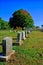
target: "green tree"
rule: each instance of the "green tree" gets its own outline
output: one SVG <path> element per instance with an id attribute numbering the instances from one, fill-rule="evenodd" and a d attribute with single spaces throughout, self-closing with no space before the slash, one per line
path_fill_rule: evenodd
<path id="1" fill-rule="evenodd" d="M 22 9 L 19 10 L 14 12 L 12 16 L 9 21 L 9 25 L 14 28 L 16 28 L 16 26 L 24 28 L 22 27 L 30 27 L 28 28 L 32 27 L 31 28 L 34 26 L 34 22 L 31 16 L 29 15 L 31 14 L 26 11 Z"/>
<path id="2" fill-rule="evenodd" d="M 2 19 L 1 17 L 0 20 L 0 29 L 9 29 L 9 27 L 8 22 L 7 22 L 3 20 Z"/>

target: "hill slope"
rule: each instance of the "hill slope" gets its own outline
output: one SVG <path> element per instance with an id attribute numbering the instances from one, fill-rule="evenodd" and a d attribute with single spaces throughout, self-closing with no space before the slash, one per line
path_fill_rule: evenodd
<path id="1" fill-rule="evenodd" d="M 19 46 L 13 46 L 13 48 L 16 52 L 14 56 L 11 57 L 12 60 L 9 60 L 9 62 L 7 62 L 7 65 L 43 65 L 43 32 L 35 31 L 33 31 L 33 32 L 29 34 L 27 39 L 24 41 L 23 40 L 23 45 Z"/>

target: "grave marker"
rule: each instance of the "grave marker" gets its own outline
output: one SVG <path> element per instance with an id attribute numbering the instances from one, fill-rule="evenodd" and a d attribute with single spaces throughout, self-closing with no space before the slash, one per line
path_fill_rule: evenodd
<path id="1" fill-rule="evenodd" d="M 23 33 L 19 32 L 18 31 L 17 40 L 16 44 L 21 45 L 23 43 L 22 38 L 22 34 Z"/>
<path id="2" fill-rule="evenodd" d="M 5 37 L 2 41 L 3 52 L 3 56 L 5 56 L 9 55 L 12 51 L 12 39 L 9 37 Z"/>
<path id="3" fill-rule="evenodd" d="M 25 37 L 25 31 L 22 31 L 22 40 L 23 40 L 27 39 Z"/>
<path id="4" fill-rule="evenodd" d="M 3 51 L 1 56 L 0 57 L 0 61 L 8 61 L 8 60 L 11 56 L 12 55 L 13 55 L 15 51 L 12 50 L 12 38 L 8 37 L 5 37 L 2 41 L 2 47 Z"/>
<path id="5" fill-rule="evenodd" d="M 25 31 L 25 37 L 27 37 L 27 31 Z"/>
<path id="6" fill-rule="evenodd" d="M 22 38 L 21 39 L 22 35 L 20 31 L 19 33 L 18 31 L 17 42 L 19 42 L 23 39 Z"/>

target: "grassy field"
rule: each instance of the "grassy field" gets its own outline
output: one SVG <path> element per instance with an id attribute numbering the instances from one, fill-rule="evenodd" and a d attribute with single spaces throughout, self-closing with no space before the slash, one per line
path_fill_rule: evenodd
<path id="1" fill-rule="evenodd" d="M 12 58 L 12 60 L 9 60 L 7 63 L 7 65 L 43 65 L 43 32 L 38 31 L 34 31 L 32 32 L 29 34 L 28 33 L 28 37 L 24 42 L 23 40 L 23 45 L 19 46 L 13 46 L 13 48 L 16 52 L 14 56 L 10 58 Z M 13 38 L 16 38 L 17 37 L 17 33 L 15 32 L 4 31 L 0 31 L 0 42 L 2 42 L 2 39 L 7 36 L 8 37 L 9 36 Z M 14 41 L 15 43 L 15 40 Z M 1 48 L 0 47 L 0 49 L 1 49 Z"/>
<path id="2" fill-rule="evenodd" d="M 13 32 L 15 31 L 10 32 L 10 30 L 0 30 L 0 52 L 2 52 L 2 46 L 1 46 L 3 38 L 7 37 L 11 37 L 11 38 L 15 39 L 17 36 L 17 32 Z M 14 42 L 15 40 L 12 41 Z"/>

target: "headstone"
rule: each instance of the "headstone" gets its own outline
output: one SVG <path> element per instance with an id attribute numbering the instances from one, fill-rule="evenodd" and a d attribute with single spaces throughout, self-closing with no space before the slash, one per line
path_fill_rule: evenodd
<path id="1" fill-rule="evenodd" d="M 29 34 L 30 32 L 30 30 L 26 32 Z"/>
<path id="2" fill-rule="evenodd" d="M 16 52 L 12 50 L 12 38 L 8 37 L 5 37 L 2 41 L 2 50 L 3 48 L 2 55 L 0 57 L 0 62 L 3 61 L 8 61 L 9 58 L 10 60 L 10 57 Z"/>
<path id="3" fill-rule="evenodd" d="M 17 38 L 17 42 L 20 42 L 22 40 L 22 36 L 21 32 L 18 32 Z"/>
<path id="4" fill-rule="evenodd" d="M 25 36 L 25 31 L 22 31 L 22 39 L 25 40 L 26 39 Z"/>
<path id="5" fill-rule="evenodd" d="M 9 55 L 12 51 L 12 39 L 9 37 L 5 37 L 2 41 L 3 52 L 3 56 L 5 56 Z"/>
<path id="6" fill-rule="evenodd" d="M 26 27 L 23 27 L 23 30 L 26 30 Z"/>
<path id="7" fill-rule="evenodd" d="M 27 31 L 25 31 L 25 37 L 27 37 Z"/>
<path id="8" fill-rule="evenodd" d="M 18 32 L 17 38 L 16 45 L 22 45 L 23 44 L 22 37 L 22 33 L 20 32 Z"/>

